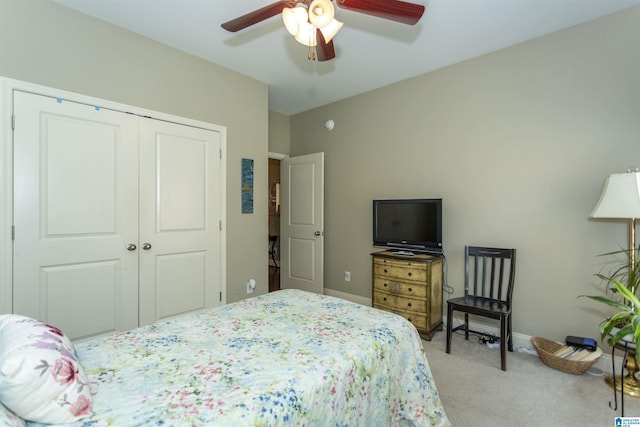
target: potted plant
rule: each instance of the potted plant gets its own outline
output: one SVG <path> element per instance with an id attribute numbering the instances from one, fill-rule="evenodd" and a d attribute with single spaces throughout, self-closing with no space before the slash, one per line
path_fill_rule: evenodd
<path id="1" fill-rule="evenodd" d="M 610 346 L 614 346 L 624 340 L 633 342 L 636 348 L 640 348 L 640 300 L 637 293 L 640 289 L 640 248 L 622 250 L 603 255 L 616 255 L 624 253 L 627 259 L 626 263 L 618 265 L 611 270 L 609 274 L 596 274 L 605 284 L 611 296 L 583 295 L 582 296 L 615 308 L 617 312 L 604 320 L 600 325 L 601 337 L 603 341 L 608 337 Z M 635 356 L 640 362 L 640 350 Z"/>

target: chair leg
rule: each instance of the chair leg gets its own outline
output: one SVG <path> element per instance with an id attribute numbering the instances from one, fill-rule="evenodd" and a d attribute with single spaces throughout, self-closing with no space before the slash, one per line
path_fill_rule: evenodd
<path id="1" fill-rule="evenodd" d="M 512 319 L 510 314 L 508 317 L 508 331 L 507 329 L 508 335 L 508 351 L 513 352 L 513 348 L 512 327 Z"/>
<path id="2" fill-rule="evenodd" d="M 501 370 L 506 371 L 506 367 L 507 347 L 509 346 L 506 341 L 507 341 L 507 335 L 506 333 L 508 320 L 504 317 L 501 317 L 500 322 L 500 341 L 501 363 Z"/>
<path id="3" fill-rule="evenodd" d="M 469 338 L 469 317 L 468 313 L 465 313 L 465 339 L 468 340 Z"/>
<path id="4" fill-rule="evenodd" d="M 446 353 L 450 353 L 451 347 L 452 330 L 453 316 L 453 309 L 452 305 L 448 304 L 447 319 L 447 328 L 446 349 Z"/>

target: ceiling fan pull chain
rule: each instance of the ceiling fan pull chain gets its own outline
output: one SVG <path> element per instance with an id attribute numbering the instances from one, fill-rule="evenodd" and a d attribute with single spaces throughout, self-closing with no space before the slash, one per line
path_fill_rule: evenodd
<path id="1" fill-rule="evenodd" d="M 315 37 L 316 35 L 315 27 L 310 27 L 309 32 L 311 33 L 309 34 L 311 42 L 308 46 L 308 60 L 313 61 L 317 60 L 316 59 L 316 53 L 315 49 L 316 41 Z"/>

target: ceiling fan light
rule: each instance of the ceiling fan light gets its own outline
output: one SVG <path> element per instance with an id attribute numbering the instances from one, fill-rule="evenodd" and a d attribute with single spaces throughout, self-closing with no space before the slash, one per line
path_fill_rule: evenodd
<path id="1" fill-rule="evenodd" d="M 295 40 L 304 45 L 312 47 L 317 45 L 315 34 L 316 30 L 314 26 L 307 22 L 305 22 L 299 26 L 299 31 L 295 36 Z"/>
<path id="2" fill-rule="evenodd" d="M 299 3 L 296 7 L 292 8 L 284 8 L 282 14 L 283 21 L 286 28 L 291 35 L 296 36 L 300 29 L 300 26 L 308 21 L 308 17 L 306 9 L 303 4 Z"/>
<path id="3" fill-rule="evenodd" d="M 314 0 L 309 7 L 309 20 L 315 27 L 320 28 L 325 27 L 331 23 L 334 17 L 334 8 L 332 2 L 329 0 Z"/>
<path id="4" fill-rule="evenodd" d="M 284 8 L 282 12 L 282 17 L 285 27 L 290 34 L 294 36 L 298 33 L 298 21 L 296 17 L 294 12 L 294 8 Z"/>
<path id="5" fill-rule="evenodd" d="M 343 26 L 343 23 L 334 19 L 333 19 L 330 24 L 325 27 L 321 28 L 320 29 L 326 43 L 329 43 Z"/>

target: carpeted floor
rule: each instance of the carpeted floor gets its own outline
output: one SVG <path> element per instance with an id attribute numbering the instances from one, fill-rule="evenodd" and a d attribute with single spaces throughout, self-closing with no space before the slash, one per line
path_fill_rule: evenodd
<path id="1" fill-rule="evenodd" d="M 572 375 L 548 367 L 542 363 L 538 357 L 525 352 L 507 353 L 507 372 L 501 370 L 499 349 L 491 349 L 472 337 L 466 342 L 463 335 L 454 334 L 451 355 L 445 353 L 446 333 L 438 332 L 431 342 L 423 341 L 427 358 L 447 414 L 453 426 L 468 427 L 543 427 L 570 427 L 574 426 L 615 427 L 614 418 L 621 416 L 621 401 L 618 393 L 618 410 L 614 411 L 608 404 L 614 405 L 613 390 L 604 382 L 604 378 L 588 374 Z M 625 396 L 625 417 L 640 417 L 640 399 Z"/>

